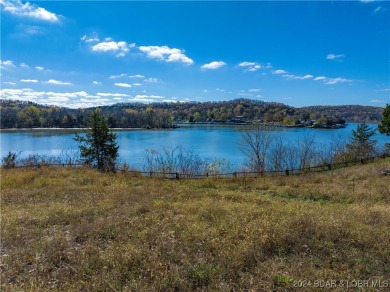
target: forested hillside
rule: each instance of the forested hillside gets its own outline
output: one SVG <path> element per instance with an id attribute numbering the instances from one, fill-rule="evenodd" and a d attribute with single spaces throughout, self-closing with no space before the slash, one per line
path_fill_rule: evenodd
<path id="1" fill-rule="evenodd" d="M 356 105 L 345 105 L 341 106 L 316 106 L 304 107 L 300 109 L 308 112 L 315 112 L 319 114 L 323 114 L 339 116 L 349 122 L 376 122 L 381 121 L 383 108 L 377 107 L 366 106 Z"/>
<path id="2" fill-rule="evenodd" d="M 1 118 L 1 128 L 73 128 L 86 127 L 88 117 L 94 108 L 80 109 L 73 109 L 55 106 L 45 106 L 29 102 L 24 102 L 5 100 L 0 100 Z M 166 110 L 149 107 L 142 104 L 133 104 L 125 107 L 114 105 L 100 108 L 102 113 L 106 115 L 111 127 L 126 128 L 168 128 L 173 127 L 173 116 Z"/>
<path id="3" fill-rule="evenodd" d="M 325 127 L 346 122 L 379 122 L 383 108 L 366 106 L 316 106 L 297 108 L 280 103 L 262 101 L 246 99 L 236 99 L 237 100 L 215 102 L 159 103 L 146 104 L 138 103 L 123 103 L 100 107 L 102 113 L 106 115 L 111 126 L 115 128 L 171 128 L 178 122 L 205 122 L 239 124 L 257 121 L 293 126 L 310 126 Z M 1 118 L 1 128 L 20 128 L 59 127 L 64 128 L 85 127 L 87 117 L 94 108 L 80 109 L 73 109 L 62 107 L 41 105 L 30 102 L 6 100 L 0 100 Z"/>

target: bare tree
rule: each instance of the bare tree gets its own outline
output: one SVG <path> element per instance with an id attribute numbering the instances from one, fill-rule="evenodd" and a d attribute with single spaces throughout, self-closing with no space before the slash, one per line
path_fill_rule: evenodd
<path id="1" fill-rule="evenodd" d="M 316 145 L 315 140 L 316 142 L 315 136 L 310 134 L 305 133 L 303 137 L 297 141 L 297 148 L 299 159 L 299 169 L 302 169 L 306 167 L 312 166 L 316 164 L 318 159 Z"/>
<path id="2" fill-rule="evenodd" d="M 335 163 L 344 162 L 347 160 L 347 156 L 345 155 L 347 150 L 347 138 L 340 134 L 336 134 L 338 135 L 331 135 L 330 139 L 325 143 L 323 143 L 320 147 L 321 151 L 319 151 L 320 159 L 320 163 L 323 164 L 331 164 Z"/>
<path id="3" fill-rule="evenodd" d="M 163 148 L 158 150 L 152 149 L 147 149 L 142 161 L 141 166 L 142 170 L 147 172 L 166 173 L 179 173 L 188 177 L 193 177 L 199 175 L 214 175 L 229 171 L 230 166 L 228 162 L 224 160 L 210 159 L 203 158 L 189 150 L 187 150 L 180 146 L 178 147 Z"/>
<path id="4" fill-rule="evenodd" d="M 274 138 L 273 140 L 272 147 L 269 154 L 269 158 L 271 169 L 275 171 L 282 171 L 287 169 L 288 167 L 287 155 L 288 149 L 288 144 L 284 138 L 281 132 L 275 132 Z"/>
<path id="5" fill-rule="evenodd" d="M 282 133 L 274 134 L 274 138 L 271 147 L 269 157 L 271 168 L 276 171 L 282 171 L 287 169 L 291 170 L 296 169 L 302 169 L 305 167 L 312 166 L 316 164 L 320 161 L 319 150 L 317 146 L 316 141 L 314 135 L 306 134 L 294 142 L 288 142 L 284 139 Z"/>
<path id="6" fill-rule="evenodd" d="M 258 123 L 245 127 L 241 132 L 240 140 L 239 142 L 243 153 L 247 158 L 246 166 L 253 171 L 260 172 L 264 172 L 267 166 L 267 158 L 269 154 L 270 148 L 274 135 L 273 127 L 263 124 Z"/>

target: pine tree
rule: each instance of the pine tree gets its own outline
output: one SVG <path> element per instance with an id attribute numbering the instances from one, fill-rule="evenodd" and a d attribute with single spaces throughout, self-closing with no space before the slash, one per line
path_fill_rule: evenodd
<path id="1" fill-rule="evenodd" d="M 119 147 L 116 142 L 117 135 L 110 130 L 108 124 L 107 119 L 103 116 L 97 108 L 91 114 L 88 120 L 88 126 L 90 129 L 86 132 L 84 136 L 76 134 L 74 139 L 82 144 L 80 146 L 81 156 L 85 162 L 93 165 L 100 170 L 107 171 L 115 171 L 115 163 L 118 156 L 118 151 Z"/>
<path id="2" fill-rule="evenodd" d="M 376 129 L 371 129 L 367 124 L 363 123 L 358 126 L 356 130 L 352 130 L 352 135 L 353 135 L 351 143 L 347 144 L 347 148 L 349 153 L 356 159 L 363 159 L 371 157 L 376 154 L 376 145 L 377 141 L 370 139 L 375 135 Z"/>
<path id="3" fill-rule="evenodd" d="M 390 105 L 388 104 L 387 104 L 383 112 L 383 117 L 380 124 L 378 125 L 378 129 L 381 134 L 386 134 L 384 135 L 390 136 Z M 386 143 L 387 151 L 389 154 L 390 152 L 390 143 Z"/>

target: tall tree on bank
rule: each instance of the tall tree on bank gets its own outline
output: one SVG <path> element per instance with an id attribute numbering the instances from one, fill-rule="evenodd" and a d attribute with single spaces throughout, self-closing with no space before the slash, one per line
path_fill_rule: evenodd
<path id="1" fill-rule="evenodd" d="M 274 134 L 273 127 L 260 124 L 257 123 L 246 127 L 241 131 L 239 143 L 243 154 L 247 157 L 246 166 L 252 171 L 260 173 L 266 171 L 266 163 L 270 150 L 271 143 L 274 138 Z"/>
<path id="2" fill-rule="evenodd" d="M 348 153 L 355 159 L 364 159 L 369 158 L 375 155 L 377 151 L 376 150 L 376 145 L 377 141 L 371 138 L 375 135 L 376 129 L 370 128 L 367 124 L 363 123 L 358 126 L 356 130 L 352 130 L 352 138 L 351 143 L 347 144 Z"/>
<path id="3" fill-rule="evenodd" d="M 118 151 L 119 147 L 116 142 L 117 135 L 110 130 L 107 120 L 104 115 L 100 114 L 99 109 L 95 109 L 89 117 L 88 122 L 89 130 L 83 135 L 75 134 L 74 140 L 80 142 L 80 146 L 81 156 L 87 164 L 91 164 L 103 171 L 115 171 L 116 160 L 118 156 Z"/>
<path id="4" fill-rule="evenodd" d="M 388 104 L 387 104 L 383 112 L 383 117 L 379 125 L 378 124 L 378 129 L 381 134 L 386 134 L 384 135 L 390 136 L 390 105 Z M 387 148 L 387 152 L 390 153 L 390 143 L 388 143 L 386 144 Z"/>

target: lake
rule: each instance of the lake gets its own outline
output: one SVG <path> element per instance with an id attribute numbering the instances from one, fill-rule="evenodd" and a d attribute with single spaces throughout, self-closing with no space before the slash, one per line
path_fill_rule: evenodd
<path id="1" fill-rule="evenodd" d="M 181 146 L 185 149 L 189 149 L 200 156 L 210 159 L 224 159 L 230 162 L 233 169 L 238 167 L 244 163 L 245 158 L 240 149 L 239 142 L 241 126 L 225 126 L 201 124 L 203 125 L 183 125 L 179 128 L 166 130 L 122 130 L 116 131 L 118 135 L 119 153 L 119 161 L 127 163 L 137 168 L 145 154 L 145 149 L 153 149 L 157 150 L 163 147 L 169 148 Z M 60 155 L 62 151 L 76 151 L 78 148 L 78 143 L 73 140 L 75 129 L 37 129 L 29 130 L 2 130 L 0 134 L 1 153 L 1 157 L 5 156 L 9 151 L 20 152 L 20 158 L 26 157 L 31 154 L 45 155 L 52 156 Z M 346 128 L 336 129 L 277 128 L 286 140 L 292 143 L 307 134 L 314 135 L 318 143 L 325 143 L 330 140 L 335 136 L 349 139 L 352 135 L 352 129 L 356 129 L 358 124 L 350 123 Z M 381 146 L 389 142 L 389 138 L 384 135 L 377 133 L 375 138 Z M 376 125 L 370 125 L 376 128 Z"/>

